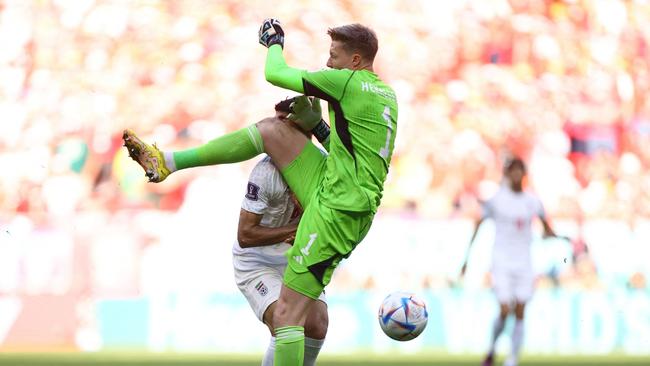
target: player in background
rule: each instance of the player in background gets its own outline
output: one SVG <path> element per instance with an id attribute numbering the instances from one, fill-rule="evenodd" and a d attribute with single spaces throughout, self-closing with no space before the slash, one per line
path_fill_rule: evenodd
<path id="1" fill-rule="evenodd" d="M 367 234 L 380 202 L 393 151 L 397 127 L 397 100 L 393 89 L 382 81 L 373 70 L 373 62 L 378 49 L 378 42 L 375 32 L 363 25 L 353 24 L 329 29 L 327 34 L 331 37 L 330 56 L 326 64 L 330 69 L 313 72 L 288 67 L 283 56 L 284 32 L 278 20 L 266 19 L 260 28 L 258 41 L 268 49 L 265 70 L 266 79 L 274 85 L 326 100 L 333 132 L 328 141 L 329 154 L 326 158 L 317 147 L 299 131 L 282 123 L 276 118 L 267 118 L 253 125 L 220 137 L 194 149 L 176 152 L 163 152 L 143 142 L 130 130 L 125 131 L 123 138 L 130 155 L 141 165 L 151 182 L 160 182 L 175 170 L 199 166 L 240 162 L 265 152 L 269 155 L 305 210 L 299 224 L 293 246 L 287 252 L 288 264 L 273 319 L 276 337 L 275 364 L 282 366 L 303 366 L 304 327 L 307 314 L 331 279 L 333 272 L 343 258 L 347 258 Z M 303 98 L 296 99 L 288 118 L 297 122 L 303 131 L 311 131 L 317 136 L 323 123 L 318 99 Z"/>
<path id="2" fill-rule="evenodd" d="M 517 157 L 506 163 L 504 174 L 506 180 L 497 193 L 483 205 L 483 213 L 480 219 L 476 221 L 465 261 L 461 270 L 461 278 L 465 273 L 470 249 L 482 222 L 489 218 L 494 221 L 495 235 L 492 258 L 491 275 L 493 289 L 500 306 L 500 311 L 494 323 L 489 351 L 482 364 L 484 366 L 493 366 L 495 356 L 495 345 L 509 315 L 514 312 L 515 322 L 512 338 L 511 354 L 505 361 L 504 366 L 517 366 L 524 335 L 524 320 L 525 306 L 533 294 L 534 278 L 531 259 L 532 223 L 535 217 L 539 218 L 543 226 L 543 237 L 555 237 L 556 235 L 548 222 L 541 201 L 533 194 L 523 190 L 523 181 L 526 171 L 525 163 Z"/>
<path id="3" fill-rule="evenodd" d="M 262 362 L 262 366 L 273 366 L 275 343 L 273 313 L 280 294 L 283 274 L 287 263 L 285 253 L 290 247 L 295 235 L 302 209 L 294 200 L 290 190 L 269 156 L 265 156 L 253 169 L 250 175 L 245 196 L 241 208 L 238 229 L 238 239 L 233 246 L 233 263 L 236 283 L 257 316 L 269 329 L 271 333 L 270 342 Z M 326 336 L 328 321 L 327 307 L 323 293 L 309 311 L 306 318 L 305 325 L 304 365 L 313 366 Z M 287 123 L 293 123 L 285 119 L 290 112 L 290 104 L 294 99 L 288 99 L 275 105 L 276 117 Z"/>

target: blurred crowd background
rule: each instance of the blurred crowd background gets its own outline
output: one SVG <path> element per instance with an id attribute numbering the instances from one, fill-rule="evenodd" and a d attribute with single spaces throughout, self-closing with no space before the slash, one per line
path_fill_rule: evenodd
<path id="1" fill-rule="evenodd" d="M 194 146 L 270 115 L 275 102 L 292 95 L 265 82 L 263 75 L 265 49 L 257 43 L 257 30 L 264 17 L 279 17 L 286 30 L 285 54 L 290 65 L 312 70 L 323 68 L 328 55 L 327 27 L 356 22 L 367 24 L 378 32 L 380 47 L 375 65 L 377 73 L 396 89 L 400 105 L 397 143 L 376 232 L 388 232 L 387 228 L 418 227 L 406 235 L 370 235 L 363 256 L 372 255 L 373 248 L 407 246 L 422 253 L 415 272 L 408 259 L 393 270 L 416 288 L 448 288 L 446 280 L 458 269 L 481 202 L 499 187 L 504 160 L 516 154 L 528 163 L 527 187 L 538 194 L 552 220 L 574 240 L 565 257 L 549 258 L 541 265 L 540 286 L 572 286 L 582 289 L 633 288 L 648 292 L 650 252 L 650 0 L 628 0 L 323 1 L 147 0 L 125 1 L 74 0 L 0 1 L 0 296 L 70 296 L 82 343 L 92 343 L 96 318 L 92 301 L 103 298 L 132 298 L 176 291 L 234 293 L 229 249 L 234 239 L 239 207 L 253 162 L 179 172 L 160 184 L 148 184 L 142 172 L 121 147 L 122 129 L 129 128 L 166 151 Z M 368 263 L 342 267 L 333 289 L 371 289 L 387 275 L 380 262 Z M 558 274 L 557 262 L 570 263 Z"/>

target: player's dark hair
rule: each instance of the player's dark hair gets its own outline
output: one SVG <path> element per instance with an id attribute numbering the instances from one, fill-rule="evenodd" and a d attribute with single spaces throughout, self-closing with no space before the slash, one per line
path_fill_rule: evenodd
<path id="1" fill-rule="evenodd" d="M 291 113 L 291 104 L 294 102 L 297 97 L 291 97 L 293 98 L 288 98 L 275 104 L 275 111 L 283 112 L 287 113 Z"/>
<path id="2" fill-rule="evenodd" d="M 526 172 L 526 166 L 524 162 L 521 158 L 516 157 L 508 160 L 505 166 L 505 170 L 508 171 L 512 170 L 514 168 L 519 168 L 523 171 Z"/>
<path id="3" fill-rule="evenodd" d="M 378 50 L 378 40 L 375 32 L 371 29 L 361 24 L 356 23 L 328 29 L 328 34 L 332 40 L 338 41 L 342 43 L 345 49 L 349 52 L 357 52 L 366 60 L 372 62 L 374 59 Z"/>

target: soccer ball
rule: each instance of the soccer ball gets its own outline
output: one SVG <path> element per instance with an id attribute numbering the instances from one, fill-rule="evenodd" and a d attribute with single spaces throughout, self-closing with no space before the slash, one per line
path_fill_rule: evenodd
<path id="1" fill-rule="evenodd" d="M 428 319 L 428 315 L 425 302 L 420 299 L 414 294 L 407 292 L 395 292 L 390 294 L 383 300 L 378 313 L 378 318 L 380 326 L 384 333 L 391 338 L 400 341 L 406 341 L 414 339 L 425 329 Z"/>

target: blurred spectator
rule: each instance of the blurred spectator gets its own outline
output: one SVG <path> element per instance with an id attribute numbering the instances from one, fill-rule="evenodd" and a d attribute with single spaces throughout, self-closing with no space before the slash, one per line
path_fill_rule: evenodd
<path id="1" fill-rule="evenodd" d="M 647 285 L 647 281 L 643 273 L 639 272 L 634 272 L 630 277 L 628 284 L 627 284 L 629 288 L 637 290 L 646 290 L 648 289 Z"/>
<path id="2" fill-rule="evenodd" d="M 569 289 L 576 289 L 595 290 L 602 289 L 604 285 L 600 279 L 599 279 L 595 264 L 591 257 L 587 254 L 584 254 L 575 259 L 575 262 L 569 270 L 559 275 L 559 282 L 560 286 Z"/>
<path id="3" fill-rule="evenodd" d="M 396 88 L 401 107 L 396 152 L 382 207 L 383 212 L 399 211 L 412 218 L 464 219 L 474 214 L 477 199 L 483 199 L 497 187 L 504 156 L 513 153 L 531 162 L 529 185 L 536 190 L 551 216 L 568 220 L 608 218 L 630 222 L 650 218 L 650 1 L 481 0 L 437 2 L 379 2 L 369 9 L 351 0 L 324 2 L 306 0 L 286 6 L 269 2 L 209 1 L 54 1 L 8 1 L 0 4 L 0 113 L 4 117 L 0 127 L 0 223 L 9 228 L 19 215 L 38 231 L 55 226 L 73 237 L 77 246 L 104 247 L 91 233 L 109 230 L 119 239 L 161 235 L 140 221 L 151 220 L 148 215 L 163 217 L 214 214 L 195 197 L 210 197 L 217 184 L 207 184 L 199 178 L 206 175 L 221 182 L 245 175 L 251 165 L 241 164 L 224 170 L 187 172 L 164 184 L 150 186 L 120 148 L 121 131 L 128 126 L 169 149 L 190 146 L 256 121 L 268 113 L 265 106 L 286 95 L 266 83 L 262 73 L 265 54 L 254 41 L 259 21 L 270 14 L 286 14 L 287 58 L 312 70 L 325 66 L 328 39 L 322 37 L 328 26 L 357 21 L 376 27 L 381 43 L 376 70 Z M 596 286 L 589 256 L 577 261 L 575 274 L 584 286 Z M 124 257 L 141 253 L 132 240 L 119 247 Z M 125 283 L 134 280 L 137 264 L 126 262 Z M 101 256 L 88 254 L 89 261 L 102 261 Z M 128 283 L 125 292 L 136 291 Z"/>

